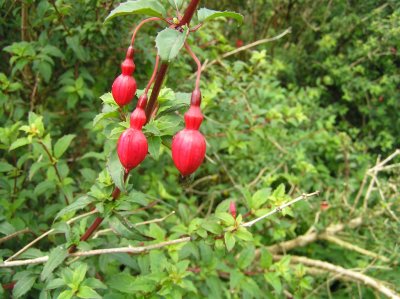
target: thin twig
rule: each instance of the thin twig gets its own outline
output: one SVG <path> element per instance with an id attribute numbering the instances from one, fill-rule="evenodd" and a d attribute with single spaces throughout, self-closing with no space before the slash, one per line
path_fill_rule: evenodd
<path id="1" fill-rule="evenodd" d="M 6 262 L 10 261 L 14 259 L 42 239 L 55 231 L 55 229 L 51 229 L 49 230 L 38 237 L 25 246 L 6 260 Z M 79 215 L 73 218 L 72 218 L 66 222 L 68 225 L 78 220 L 83 218 L 94 214 L 98 212 L 96 208 L 95 210 L 88 212 L 84 214 Z"/>
<path id="2" fill-rule="evenodd" d="M 326 262 L 318 260 L 311 259 L 306 257 L 296 256 L 290 256 L 290 263 L 295 264 L 303 264 L 303 265 L 317 268 L 342 276 L 346 277 L 350 279 L 364 284 L 370 287 L 383 294 L 389 298 L 396 299 L 400 299 L 400 295 L 379 281 L 371 277 L 361 273 L 348 269 Z M 280 260 L 285 256 L 279 255 L 274 255 L 273 258 L 276 262 Z"/>
<path id="3" fill-rule="evenodd" d="M 311 197 L 319 195 L 320 192 L 318 191 L 315 192 L 307 194 L 304 194 L 274 209 L 266 214 L 251 221 L 242 223 L 241 226 L 246 227 L 250 227 L 254 225 L 256 223 L 266 218 L 271 216 L 276 213 L 280 212 L 281 210 L 294 204 L 300 201 L 308 198 Z"/>
<path id="4" fill-rule="evenodd" d="M 24 228 L 26 229 L 23 229 L 8 235 L 4 237 L 0 238 L 0 244 L 5 242 L 18 236 L 18 235 L 30 232 L 30 229 L 28 228 Z"/>
<path id="5" fill-rule="evenodd" d="M 190 242 L 192 237 L 184 237 L 177 239 L 163 242 L 145 246 L 135 247 L 130 246 L 126 247 L 114 248 L 100 249 L 71 253 L 67 256 L 72 257 L 82 257 L 98 255 L 107 254 L 124 253 L 128 253 L 135 254 L 142 253 L 147 251 L 161 248 L 182 243 Z M 38 258 L 32 259 L 12 261 L 6 261 L 0 264 L 0 268 L 14 267 L 16 266 L 29 265 L 43 263 L 47 262 L 50 256 L 44 256 Z"/>
<path id="6" fill-rule="evenodd" d="M 278 40 L 288 34 L 291 33 L 291 28 L 287 28 L 287 29 L 275 37 L 262 39 L 249 44 L 245 45 L 234 50 L 226 53 L 221 56 L 218 58 L 206 64 L 203 64 L 202 70 L 204 71 L 206 69 L 210 66 L 217 63 L 222 59 L 226 58 L 233 55 L 245 50 L 247 50 L 258 45 Z"/>
<path id="7" fill-rule="evenodd" d="M 382 260 L 384 262 L 389 262 L 390 260 L 386 257 L 360 247 L 351 243 L 349 243 L 335 236 L 324 233 L 319 236 L 319 239 L 325 240 L 333 243 L 346 249 L 348 249 L 359 253 L 366 256 Z"/>
<path id="8" fill-rule="evenodd" d="M 131 226 L 133 227 L 136 227 L 153 223 L 157 223 L 161 222 L 165 220 L 172 215 L 175 214 L 175 211 L 172 211 L 172 212 L 165 216 L 161 218 L 158 218 L 146 221 L 135 223 Z M 93 237 L 93 239 L 97 238 L 100 235 L 106 234 L 109 232 L 115 232 L 112 227 L 107 229 L 99 230 Z"/>

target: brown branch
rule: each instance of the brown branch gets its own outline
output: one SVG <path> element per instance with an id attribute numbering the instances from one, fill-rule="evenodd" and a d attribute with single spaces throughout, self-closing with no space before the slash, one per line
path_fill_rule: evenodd
<path id="1" fill-rule="evenodd" d="M 311 259 L 306 257 L 298 256 L 290 256 L 290 263 L 295 264 L 302 264 L 306 266 L 314 267 L 318 269 L 321 269 L 334 274 L 348 278 L 354 281 L 362 283 L 365 285 L 370 287 L 383 294 L 389 298 L 396 299 L 400 299 L 400 295 L 391 289 L 386 286 L 381 282 L 371 277 L 356 271 L 351 270 L 326 262 L 318 260 Z M 274 255 L 273 258 L 276 262 L 280 260 L 285 256 L 279 255 Z"/>
<path id="2" fill-rule="evenodd" d="M 161 248 L 182 243 L 190 242 L 192 237 L 183 237 L 178 239 L 162 242 L 145 246 L 135 247 L 130 246 L 126 247 L 114 248 L 100 249 L 70 253 L 68 257 L 81 257 L 99 255 L 105 254 L 122 253 L 128 253 L 135 254 L 142 253 L 147 251 Z M 49 256 L 44 256 L 37 258 L 24 260 L 10 261 L 6 261 L 0 264 L 0 268 L 14 267 L 18 266 L 44 263 L 48 261 Z"/>
<path id="3" fill-rule="evenodd" d="M 0 238 L 0 244 L 5 242 L 16 237 L 21 234 L 28 233 L 30 232 L 30 229 L 29 228 L 25 228 L 25 229 L 20 230 L 4 237 Z"/>
<path id="4" fill-rule="evenodd" d="M 55 229 L 51 229 L 49 230 L 38 237 L 25 246 L 6 260 L 6 262 L 12 260 L 24 252 L 29 248 L 35 244 L 42 239 L 55 231 Z M 66 222 L 68 225 L 82 218 L 89 216 L 98 212 L 97 210 L 94 210 L 87 213 L 80 215 L 77 216 L 71 219 Z"/>

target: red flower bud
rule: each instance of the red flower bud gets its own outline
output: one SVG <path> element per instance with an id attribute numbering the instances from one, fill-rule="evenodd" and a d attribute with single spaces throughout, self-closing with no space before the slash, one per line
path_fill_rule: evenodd
<path id="1" fill-rule="evenodd" d="M 206 150 L 206 144 L 204 136 L 198 131 L 203 119 L 203 116 L 200 109 L 201 96 L 200 92 L 197 88 L 192 94 L 191 104 L 190 108 L 184 117 L 186 126 L 184 130 L 180 131 L 173 139 L 172 146 L 172 157 L 175 165 L 182 175 L 189 175 L 196 171 L 197 169 L 202 163 L 204 159 Z"/>
<path id="2" fill-rule="evenodd" d="M 234 218 L 236 219 L 237 214 L 236 205 L 234 201 L 232 201 L 230 202 L 230 206 L 229 208 L 230 212 L 233 217 Z"/>
<path id="3" fill-rule="evenodd" d="M 132 113 L 130 119 L 130 127 L 122 133 L 118 141 L 117 148 L 118 155 L 121 163 L 124 167 L 127 172 L 139 165 L 145 158 L 147 154 L 148 150 L 148 143 L 146 138 L 142 131 L 142 127 L 146 122 L 146 117 L 144 109 L 146 105 L 147 101 L 147 95 L 142 95 L 139 99 L 136 108 Z"/>
<path id="4" fill-rule="evenodd" d="M 122 74 L 117 77 L 114 81 L 112 88 L 112 94 L 115 101 L 121 107 L 129 103 L 133 98 L 136 93 L 137 87 L 136 82 L 132 75 L 135 69 L 135 65 L 133 61 L 133 48 L 129 46 L 125 59 L 121 65 Z"/>

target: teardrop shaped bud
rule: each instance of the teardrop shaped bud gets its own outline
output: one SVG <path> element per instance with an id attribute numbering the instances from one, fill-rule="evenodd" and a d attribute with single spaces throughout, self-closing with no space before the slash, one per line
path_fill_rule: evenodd
<path id="1" fill-rule="evenodd" d="M 234 219 L 236 219 L 237 214 L 236 205 L 234 201 L 232 201 L 230 202 L 230 206 L 229 208 L 230 212 Z"/>
<path id="2" fill-rule="evenodd" d="M 144 94 L 139 97 L 136 108 L 135 109 L 131 114 L 130 119 L 130 127 L 136 129 L 141 130 L 143 126 L 146 122 L 146 117 L 144 109 L 146 107 L 147 101 L 147 95 Z"/>
<path id="3" fill-rule="evenodd" d="M 198 131 L 203 120 L 203 116 L 200 109 L 201 97 L 200 89 L 195 89 L 192 94 L 191 105 L 188 111 L 186 112 L 184 117 L 186 128 L 174 136 L 172 144 L 172 157 L 175 165 L 182 175 L 186 176 L 191 174 L 197 170 L 197 169 L 202 163 L 205 157 L 206 147 L 205 137 Z"/>
<path id="4" fill-rule="evenodd" d="M 191 174 L 196 171 L 203 161 L 205 156 L 206 150 L 206 144 L 204 136 L 200 132 L 196 130 L 190 129 L 184 129 L 177 134 L 174 138 L 172 144 L 172 157 L 175 165 L 182 175 L 186 176 Z"/>
<path id="5" fill-rule="evenodd" d="M 145 136 L 141 130 L 136 129 L 132 128 L 127 128 L 121 135 L 118 141 L 117 148 L 117 152 L 121 163 L 127 172 L 139 165 L 145 158 L 147 154 L 148 150 L 148 145 L 147 140 Z"/>
<path id="6" fill-rule="evenodd" d="M 132 75 L 135 69 L 135 65 L 133 59 L 133 48 L 129 46 L 126 56 L 125 60 L 121 63 L 121 70 L 122 74 L 117 77 L 114 81 L 112 87 L 112 94 L 114 99 L 117 104 L 121 107 L 130 103 L 130 102 L 134 97 L 136 93 L 137 87 L 136 82 Z"/>
<path id="7" fill-rule="evenodd" d="M 144 94 L 140 96 L 135 109 L 131 114 L 130 119 L 130 128 L 125 131 L 120 137 L 118 141 L 117 150 L 120 161 L 128 173 L 132 169 L 139 165 L 145 158 L 147 154 L 148 150 L 148 143 L 146 138 L 142 131 L 142 127 L 146 122 L 146 117 L 144 109 L 147 103 L 147 96 L 148 95 Z"/>

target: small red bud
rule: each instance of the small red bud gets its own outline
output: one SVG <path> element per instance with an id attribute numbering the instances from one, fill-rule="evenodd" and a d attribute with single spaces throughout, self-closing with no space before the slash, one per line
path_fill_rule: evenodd
<path id="1" fill-rule="evenodd" d="M 321 201 L 320 208 L 323 212 L 324 211 L 328 209 L 329 207 L 329 205 L 327 201 L 323 201 L 322 203 Z"/>
<path id="2" fill-rule="evenodd" d="M 238 48 L 242 47 L 244 43 L 243 44 L 243 40 L 239 39 L 236 41 L 236 47 Z"/>
<path id="3" fill-rule="evenodd" d="M 231 201 L 230 203 L 230 207 L 229 207 L 231 215 L 236 219 L 237 214 L 236 205 L 234 201 Z"/>
<path id="4" fill-rule="evenodd" d="M 129 103 L 133 98 L 136 93 L 137 87 L 136 82 L 132 75 L 135 69 L 135 65 L 133 61 L 133 48 L 129 46 L 125 59 L 121 65 L 122 74 L 117 77 L 114 81 L 112 87 L 112 94 L 114 99 L 117 104 L 121 107 Z"/>
<path id="5" fill-rule="evenodd" d="M 132 113 L 130 119 L 130 127 L 122 133 L 118 141 L 117 148 L 118 155 L 121 163 L 124 167 L 127 172 L 139 165 L 145 158 L 147 154 L 148 150 L 148 143 L 146 138 L 142 131 L 142 127 L 146 122 L 146 118 L 144 109 L 146 105 L 147 101 L 147 95 L 142 95 L 139 99 L 136 108 Z"/>
<path id="6" fill-rule="evenodd" d="M 206 150 L 206 144 L 204 136 L 198 131 L 202 122 L 203 118 L 200 107 L 201 97 L 200 91 L 197 88 L 192 94 L 192 98 L 191 105 L 187 113 L 186 111 L 184 118 L 186 126 L 184 130 L 180 131 L 173 139 L 172 146 L 172 157 L 175 165 L 182 175 L 189 175 L 196 171 L 197 169 L 202 163 L 204 159 Z"/>

